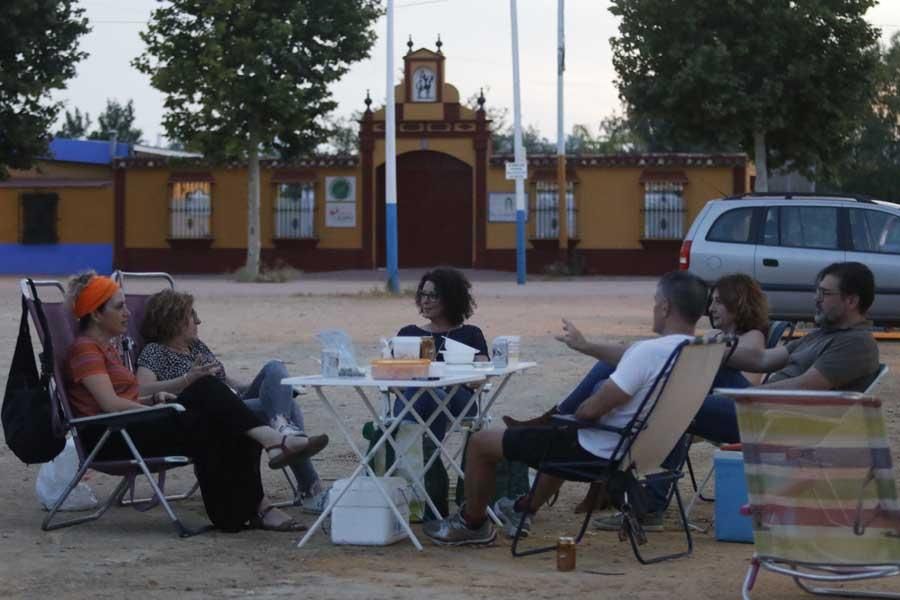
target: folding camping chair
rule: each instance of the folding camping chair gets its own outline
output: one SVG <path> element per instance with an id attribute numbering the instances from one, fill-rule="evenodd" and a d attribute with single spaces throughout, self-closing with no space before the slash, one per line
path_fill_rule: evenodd
<path id="1" fill-rule="evenodd" d="M 161 505 L 172 522 L 180 537 L 188 537 L 208 530 L 210 526 L 195 529 L 184 526 L 168 502 L 185 496 L 166 497 L 160 484 L 153 477 L 154 472 L 160 476 L 170 469 L 191 464 L 191 459 L 181 456 L 143 457 L 126 430 L 130 425 L 168 418 L 185 409 L 179 404 L 169 404 L 86 417 L 75 417 L 66 394 L 64 372 L 69 348 L 75 337 L 75 323 L 64 301 L 44 302 L 39 298 L 38 289 L 55 289 L 62 296 L 65 290 L 60 282 L 23 279 L 20 283 L 21 291 L 45 355 L 49 355 L 53 370 L 50 387 L 54 426 L 72 436 L 79 459 L 79 469 L 48 513 L 42 524 L 42 529 L 47 531 L 98 519 L 115 503 L 123 504 L 125 495 L 138 475 L 145 475 L 154 494 L 149 503 L 132 502 L 135 507 L 143 510 L 157 503 Z M 81 480 L 89 468 L 121 479 L 113 491 L 92 514 L 55 522 L 54 518 L 70 493 Z M 109 437 L 116 434 L 120 435 L 134 458 L 121 460 L 101 460 L 96 457 Z M 89 425 L 107 427 L 96 445 L 88 454 L 83 445 L 78 430 Z"/>
<path id="2" fill-rule="evenodd" d="M 711 479 L 715 471 L 714 465 L 710 467 L 709 471 L 702 481 L 698 486 L 693 479 L 693 472 L 690 466 L 690 460 L 688 457 L 688 466 L 691 473 L 692 482 L 694 486 L 695 493 L 688 505 L 687 512 L 689 518 L 698 499 L 708 502 L 714 501 L 714 498 L 708 498 L 703 496 L 703 492 Z M 872 376 L 863 394 L 872 394 L 882 379 L 889 372 L 889 368 L 886 364 L 880 363 L 878 369 Z M 741 443 L 720 445 L 720 449 L 736 451 L 741 451 Z M 703 528 L 692 523 L 692 527 L 696 530 L 704 533 L 709 529 L 709 525 Z"/>
<path id="3" fill-rule="evenodd" d="M 900 575 L 900 511 L 887 434 L 879 398 L 859 393 L 732 389 L 719 392 L 735 398 L 750 502 L 745 512 L 751 516 L 756 549 L 742 588 L 743 597 L 748 600 L 760 568 L 792 577 L 799 587 L 814 594 L 861 597 L 900 598 L 898 592 L 813 587 L 817 583 L 844 583 Z"/>
<path id="4" fill-rule="evenodd" d="M 670 492 L 675 495 L 688 549 L 682 552 L 645 558 L 637 547 L 646 542 L 646 537 L 636 515 L 627 491 L 619 497 L 614 493 L 613 502 L 623 514 L 623 524 L 619 540 L 629 539 L 636 557 L 643 565 L 688 555 L 692 552 L 692 540 L 677 481 L 684 476 L 679 467 L 666 468 L 661 465 L 684 434 L 694 415 L 700 407 L 728 348 L 734 342 L 707 342 L 697 337 L 693 342 L 685 341 L 674 350 L 630 423 L 623 428 L 601 426 L 593 422 L 578 422 L 568 415 L 553 418 L 563 427 L 598 428 L 619 434 L 620 439 L 610 461 L 598 458 L 594 461 L 544 461 L 539 464 L 538 473 L 531 490 L 532 495 L 542 475 L 548 474 L 574 481 L 611 483 L 625 481 L 632 478 L 639 483 L 646 483 L 646 475 L 657 474 L 658 478 L 673 481 Z M 554 550 L 556 545 L 522 551 L 518 549 L 525 517 L 523 512 L 512 546 L 513 557 L 523 556 Z M 576 539 L 577 544 L 583 538 L 592 514 L 589 508 Z"/>

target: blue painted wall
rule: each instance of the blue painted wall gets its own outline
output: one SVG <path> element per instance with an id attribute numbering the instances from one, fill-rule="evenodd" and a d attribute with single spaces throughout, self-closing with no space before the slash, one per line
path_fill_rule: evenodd
<path id="1" fill-rule="evenodd" d="M 113 245 L 108 243 L 68 243 L 39 245 L 7 243 L 0 245 L 0 274 L 31 275 L 68 275 L 87 269 L 93 269 L 102 274 L 107 274 L 112 271 L 113 255 Z"/>

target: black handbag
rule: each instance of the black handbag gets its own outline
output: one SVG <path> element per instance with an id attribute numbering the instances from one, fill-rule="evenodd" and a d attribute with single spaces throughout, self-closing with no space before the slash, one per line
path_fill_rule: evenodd
<path id="1" fill-rule="evenodd" d="M 53 367 L 52 346 L 48 336 L 44 349 L 40 356 L 41 362 L 41 374 L 37 370 L 28 323 L 27 308 L 23 297 L 19 332 L 6 386 L 0 417 L 7 445 L 20 460 L 27 464 L 48 462 L 57 456 L 65 446 L 65 437 L 54 430 L 49 384 Z M 46 322 L 39 300 L 35 300 L 39 319 L 46 332 Z"/>

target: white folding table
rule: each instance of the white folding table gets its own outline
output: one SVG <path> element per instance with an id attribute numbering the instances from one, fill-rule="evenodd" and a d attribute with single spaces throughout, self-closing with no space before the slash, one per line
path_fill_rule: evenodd
<path id="1" fill-rule="evenodd" d="M 299 542 L 297 547 L 302 547 L 321 526 L 331 513 L 342 496 L 350 489 L 352 482 L 364 472 L 371 476 L 375 485 L 417 549 L 422 551 L 422 545 L 369 464 L 371 460 L 385 443 L 391 443 L 397 457 L 404 456 L 407 448 L 400 448 L 391 435 L 406 415 L 411 414 L 424 434 L 429 435 L 436 445 L 437 450 L 429 463 L 442 454 L 448 458 L 450 466 L 463 478 L 464 473 L 454 457 L 428 427 L 442 412 L 448 415 L 449 422 L 447 431 L 458 429 L 459 423 L 478 399 L 486 378 L 487 369 L 473 369 L 456 373 L 451 371 L 439 379 L 419 380 L 394 380 L 372 379 L 368 373 L 363 377 L 324 377 L 320 375 L 284 378 L 281 383 L 288 386 L 313 388 L 360 462 L 350 476 L 348 485 L 337 495 L 332 494 L 326 508 Z M 382 436 L 367 453 L 363 453 L 355 441 L 355 437 L 325 392 L 325 388 L 353 388 L 382 431 Z M 385 387 L 405 405 L 400 413 L 391 417 L 385 415 L 377 410 L 366 391 L 380 395 Z M 475 389 L 469 401 L 459 415 L 452 415 L 447 405 L 463 384 L 474 384 Z M 414 410 L 414 404 L 424 392 L 430 394 L 438 408 L 426 420 Z M 435 514 L 440 514 L 420 479 L 414 477 L 414 484 Z M 401 462 L 396 460 L 385 475 L 389 475 Z M 408 398 L 403 392 L 410 389 L 416 389 Z M 500 388 L 490 396 L 495 397 Z M 446 393 L 437 393 L 445 388 Z"/>

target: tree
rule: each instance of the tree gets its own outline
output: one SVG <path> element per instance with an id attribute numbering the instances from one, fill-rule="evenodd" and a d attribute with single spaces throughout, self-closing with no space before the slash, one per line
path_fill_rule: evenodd
<path id="1" fill-rule="evenodd" d="M 362 117 L 362 111 L 354 111 L 352 115 L 348 118 L 336 117 L 327 120 L 327 138 L 321 150 L 324 152 L 339 155 L 356 155 L 359 151 L 359 126 L 358 122 Z"/>
<path id="2" fill-rule="evenodd" d="M 57 131 L 56 136 L 65 138 L 78 139 L 87 137 L 88 131 L 90 129 L 91 119 L 87 112 L 83 113 L 76 107 L 73 112 L 66 110 L 64 117 L 65 121 L 61 128 Z"/>
<path id="3" fill-rule="evenodd" d="M 862 124 L 852 138 L 850 150 L 836 166 L 832 177 L 823 182 L 825 190 L 849 193 L 861 193 L 900 203 L 900 32 L 892 36 L 890 43 L 881 56 L 875 101 L 870 107 Z"/>
<path id="4" fill-rule="evenodd" d="M 366 58 L 375 39 L 373 24 L 381 12 L 378 0 L 172 0 L 154 10 L 147 32 L 140 34 L 148 49 L 133 62 L 139 70 L 150 75 L 152 85 L 167 95 L 163 123 L 169 137 L 201 148 L 211 158 L 245 159 L 248 164 L 248 227 L 247 274 L 258 277 L 260 258 L 259 215 L 259 155 L 275 150 L 286 158 L 312 150 L 327 137 L 323 117 L 336 107 L 328 87 L 348 70 L 351 63 Z"/>
<path id="5" fill-rule="evenodd" d="M 704 144 L 741 147 L 754 156 L 757 169 L 757 190 L 766 190 L 768 167 L 790 163 L 806 173 L 817 165 L 829 166 L 846 149 L 847 141 L 871 101 L 878 55 L 878 31 L 862 18 L 877 0 L 801 0 L 770 2 L 728 0 L 712 3 L 705 0 L 612 0 L 611 12 L 621 18 L 618 37 L 611 40 L 619 94 L 634 117 L 669 124 L 679 139 Z"/>
<path id="6" fill-rule="evenodd" d="M 133 100 L 129 99 L 124 105 L 113 99 L 107 99 L 105 110 L 98 115 L 98 128 L 89 135 L 89 139 L 100 140 L 108 140 L 115 134 L 117 141 L 132 144 L 140 144 L 142 140 L 142 130 L 133 127 L 135 119 Z"/>
<path id="7" fill-rule="evenodd" d="M 65 88 L 65 82 L 75 74 L 75 64 L 88 54 L 78 49 L 78 38 L 89 30 L 83 9 L 76 7 L 76 0 L 4 0 L 0 5 L 0 106 L 0 180 L 8 176 L 8 167 L 22 169 L 31 167 L 34 159 L 47 151 L 50 129 L 62 105 L 49 101 L 51 91 Z"/>

